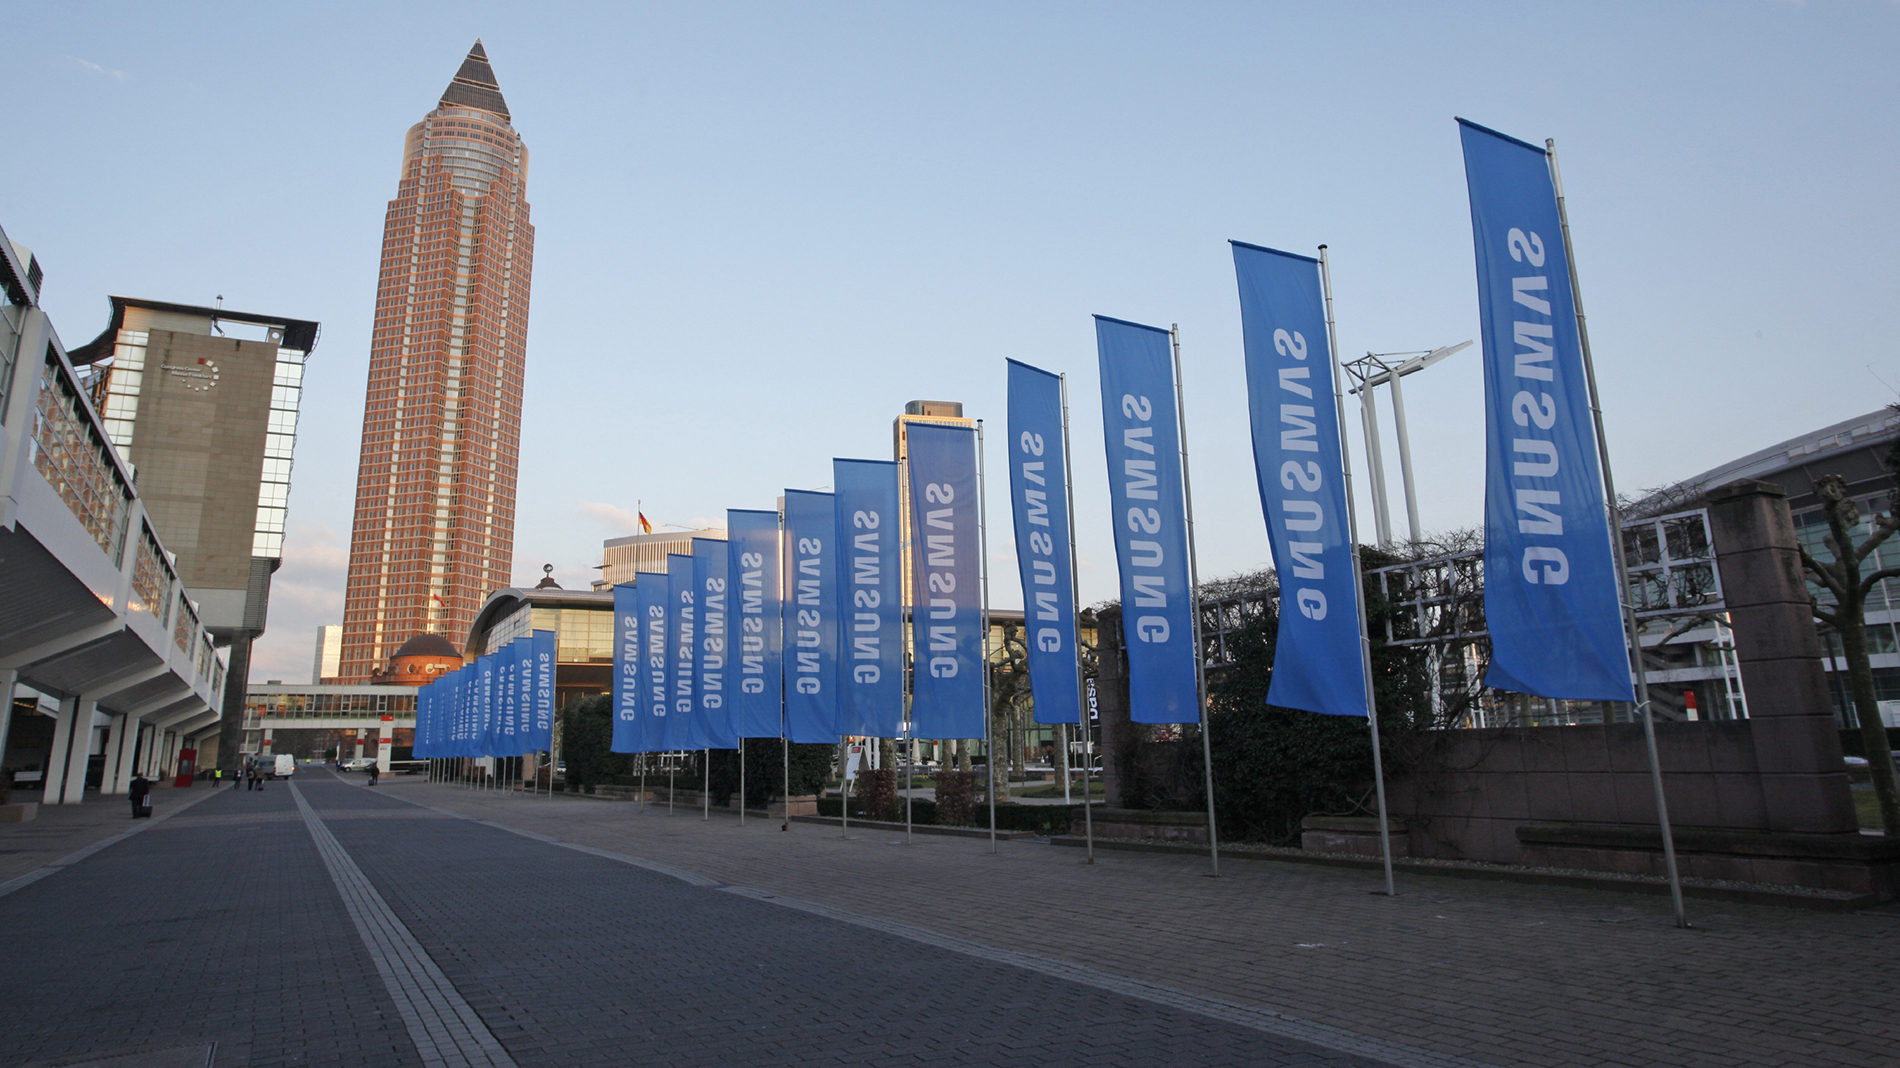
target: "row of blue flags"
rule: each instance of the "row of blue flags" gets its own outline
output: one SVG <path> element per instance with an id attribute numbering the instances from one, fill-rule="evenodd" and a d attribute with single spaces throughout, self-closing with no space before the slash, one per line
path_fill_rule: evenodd
<path id="1" fill-rule="evenodd" d="M 418 688 L 413 754 L 416 758 L 517 756 L 550 748 L 555 700 L 556 631 L 534 630 Z"/>
<path id="2" fill-rule="evenodd" d="M 897 463 L 835 459 L 832 492 L 786 490 L 783 511 L 729 510 L 727 540 L 694 539 L 692 552 L 615 589 L 614 751 L 628 753 L 735 747 L 743 737 L 832 743 L 846 736 L 896 737 L 904 732 L 906 644 L 911 651 L 911 736 L 929 740 L 985 735 L 986 629 L 976 431 L 967 427 L 917 423 L 907 429 L 910 545 L 902 544 Z M 1461 120 L 1483 321 L 1487 440 L 1484 595 L 1494 654 L 1486 684 L 1538 696 L 1629 701 L 1633 697 L 1620 619 L 1608 520 L 1563 229 L 1545 150 Z M 1370 696 L 1333 347 L 1319 259 L 1233 241 L 1256 477 L 1281 596 L 1270 704 L 1334 715 L 1368 716 Z M 1177 363 L 1170 330 L 1097 315 L 1101 405 L 1132 720 L 1142 723 L 1196 723 L 1202 707 Z M 1009 489 L 1024 607 L 1028 667 L 1038 723 L 1082 722 L 1065 387 L 1060 375 L 1008 360 Z M 418 713 L 417 755 L 510 755 L 546 747 L 552 700 L 552 634 L 537 631 L 423 689 Z M 911 632 L 903 633 L 903 573 L 910 574 Z"/>

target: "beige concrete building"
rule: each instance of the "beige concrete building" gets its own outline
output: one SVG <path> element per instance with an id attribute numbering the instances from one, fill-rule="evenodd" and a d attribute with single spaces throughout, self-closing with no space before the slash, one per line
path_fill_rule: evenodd
<path id="1" fill-rule="evenodd" d="M 216 644 L 230 646 L 230 680 L 224 696 L 227 728 L 235 731 L 243 705 L 251 642 L 265 629 L 271 576 L 280 563 L 304 364 L 319 335 L 318 323 L 290 318 L 113 296 L 111 323 L 95 340 L 68 353 L 114 447 L 133 470 L 149 520 L 176 559 L 178 575 Z M 238 749 L 234 735 L 220 749 L 234 757 Z"/>

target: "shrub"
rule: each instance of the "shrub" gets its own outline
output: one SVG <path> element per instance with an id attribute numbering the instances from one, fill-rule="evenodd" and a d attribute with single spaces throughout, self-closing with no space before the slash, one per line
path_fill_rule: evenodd
<path id="1" fill-rule="evenodd" d="M 891 769 L 877 769 L 860 772 L 856 782 L 857 799 L 863 811 L 874 815 L 867 817 L 886 820 L 892 819 L 894 811 L 897 819 L 902 820 L 902 813 L 897 811 L 896 772 Z"/>
<path id="2" fill-rule="evenodd" d="M 747 739 L 745 751 L 745 804 L 750 809 L 764 809 L 770 800 L 783 795 L 785 774 L 781 741 L 777 739 Z M 830 773 L 836 746 L 821 743 L 794 744 L 790 748 L 790 792 L 792 796 L 814 795 L 820 793 Z M 715 771 L 714 781 L 716 790 L 719 784 L 719 773 Z M 736 790 L 736 766 L 734 773 Z"/>
<path id="3" fill-rule="evenodd" d="M 937 822 L 948 825 L 970 825 L 977 783 L 977 772 L 941 771 L 936 776 L 936 794 Z"/>
<path id="4" fill-rule="evenodd" d="M 562 758 L 567 765 L 566 780 L 570 787 L 612 783 L 629 769 L 629 756 L 612 752 L 611 697 L 596 695 L 575 700 L 562 711 Z"/>

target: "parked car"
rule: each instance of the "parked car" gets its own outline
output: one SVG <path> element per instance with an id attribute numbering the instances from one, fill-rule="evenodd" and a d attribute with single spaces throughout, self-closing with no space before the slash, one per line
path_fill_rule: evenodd
<path id="1" fill-rule="evenodd" d="M 354 771 L 363 771 L 377 764 L 376 758 L 368 757 L 359 757 L 344 761 L 340 769 L 345 772 Z"/>

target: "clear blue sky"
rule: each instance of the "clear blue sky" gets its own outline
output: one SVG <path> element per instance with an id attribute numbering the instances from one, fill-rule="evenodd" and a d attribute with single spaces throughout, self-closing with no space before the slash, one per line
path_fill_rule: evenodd
<path id="1" fill-rule="evenodd" d="M 403 132 L 433 106 L 473 38 L 483 38 L 533 160 L 528 192 L 538 230 L 515 564 L 518 583 L 552 562 L 562 583 L 581 587 L 638 498 L 656 524 L 718 520 L 727 507 L 768 507 L 781 488 L 827 485 L 831 456 L 889 456 L 891 419 L 909 398 L 957 399 L 990 424 L 993 601 L 1018 604 L 1000 449 L 1005 356 L 1070 373 L 1085 600 L 1114 595 L 1090 313 L 1181 326 L 1202 576 L 1263 567 L 1270 560 L 1251 469 L 1229 237 L 1301 251 L 1331 245 L 1343 352 L 1415 350 L 1477 336 L 1470 230 L 1454 114 L 1560 147 L 1619 486 L 1653 486 L 1898 399 L 1900 4 L 1736 0 L 1669 4 L 449 4 L 40 5 L 10 12 L 0 90 L 8 111 L 0 222 L 47 266 L 46 305 L 69 345 L 101 330 L 112 293 L 320 319 L 324 335 L 310 365 L 286 551 L 254 677 L 305 678 L 315 625 L 339 619 L 382 214 L 395 189 Z M 1475 525 L 1480 515 L 1483 428 L 1475 349 L 1415 378 L 1407 393 L 1428 531 Z"/>

